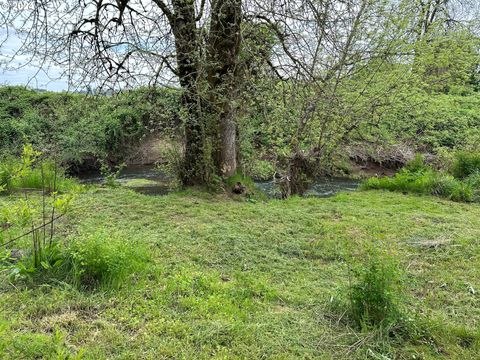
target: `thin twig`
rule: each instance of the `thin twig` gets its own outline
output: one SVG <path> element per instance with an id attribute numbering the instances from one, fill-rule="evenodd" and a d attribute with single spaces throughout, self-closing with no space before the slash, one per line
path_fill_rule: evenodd
<path id="1" fill-rule="evenodd" d="M 11 240 L 10 241 L 0 245 L 0 249 L 2 247 L 4 247 L 20 239 L 33 233 L 33 232 L 38 230 L 42 228 L 43 226 L 43 224 L 35 228 L 33 228 L 28 232 L 21 235 Z M 61 214 L 59 215 L 53 219 L 53 222 L 64 216 L 66 214 Z M 45 224 L 45 226 L 51 225 L 52 220 Z"/>
<path id="2" fill-rule="evenodd" d="M 51 222 L 50 235 L 49 244 L 51 247 L 54 234 L 54 223 L 55 209 L 56 189 L 57 183 L 56 185 L 57 177 L 57 160 L 55 157 L 54 164 L 54 175 L 53 194 L 53 201 L 51 218 Z"/>

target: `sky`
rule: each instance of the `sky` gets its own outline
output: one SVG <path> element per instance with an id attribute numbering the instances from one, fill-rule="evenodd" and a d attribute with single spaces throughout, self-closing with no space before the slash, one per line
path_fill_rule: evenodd
<path id="1" fill-rule="evenodd" d="M 0 64 L 0 85 L 22 85 L 37 89 L 43 89 L 51 91 L 62 91 L 68 89 L 68 84 L 66 80 L 62 79 L 58 79 L 60 76 L 60 69 L 52 68 L 49 70 L 40 70 L 40 67 L 34 64 L 26 65 L 18 69 L 13 69 L 25 64 L 27 58 L 20 56 L 16 56 L 11 64 L 7 68 L 3 62 L 12 56 L 18 50 L 21 45 L 21 41 L 17 35 L 11 33 L 7 35 L 6 29 L 0 27 L 0 43 L 4 42 L 1 47 Z"/>

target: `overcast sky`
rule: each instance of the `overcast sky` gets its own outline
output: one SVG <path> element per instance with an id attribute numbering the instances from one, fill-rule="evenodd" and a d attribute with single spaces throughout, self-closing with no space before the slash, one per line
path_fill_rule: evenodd
<path id="1" fill-rule="evenodd" d="M 34 64 L 30 64 L 18 69 L 13 69 L 25 64 L 25 59 L 21 56 L 16 56 L 12 64 L 6 69 L 3 62 L 7 59 L 12 57 L 21 45 L 20 39 L 14 34 L 10 33 L 7 38 L 7 33 L 5 28 L 0 28 L 0 42 L 4 42 L 1 48 L 2 55 L 0 55 L 0 61 L 3 61 L 0 65 L 0 85 L 26 85 L 32 88 L 45 89 L 52 91 L 60 91 L 68 89 L 67 81 L 59 79 L 60 69 L 39 70 L 39 67 Z"/>

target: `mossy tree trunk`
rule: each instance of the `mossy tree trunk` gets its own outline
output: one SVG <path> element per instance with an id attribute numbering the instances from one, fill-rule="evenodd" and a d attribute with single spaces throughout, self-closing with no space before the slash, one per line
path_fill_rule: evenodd
<path id="1" fill-rule="evenodd" d="M 185 132 L 185 157 L 184 170 L 181 175 L 184 185 L 193 185 L 206 183 L 208 176 L 204 158 L 214 158 L 216 171 L 219 175 L 230 176 L 237 170 L 237 148 L 234 98 L 237 94 L 237 76 L 239 51 L 241 42 L 240 29 L 242 15 L 241 8 L 241 0 L 217 0 L 212 2 L 210 26 L 206 41 L 197 27 L 198 15 L 196 15 L 195 0 L 177 0 L 172 2 L 173 10 L 168 16 L 175 39 L 177 67 L 177 72 L 183 91 L 182 101 L 186 111 Z M 199 50 L 206 46 L 207 52 L 205 57 Z M 213 148 L 205 146 L 208 140 L 213 144 Z M 204 154 L 208 151 L 214 154 Z M 210 135 L 214 139 L 207 139 Z M 213 122 L 205 119 L 213 119 Z"/>
<path id="2" fill-rule="evenodd" d="M 183 90 L 182 103 L 185 109 L 186 116 L 185 123 L 185 156 L 183 170 L 181 175 L 181 179 L 184 185 L 194 185 L 203 183 L 204 179 L 202 158 L 203 159 L 204 128 L 201 114 L 199 90 L 199 73 L 200 61 L 198 53 L 198 33 L 196 23 L 195 2 L 188 0 L 178 0 L 173 2 L 174 13 L 169 15 L 169 19 L 175 39 L 177 67 L 177 73 L 180 84 Z"/>
<path id="3" fill-rule="evenodd" d="M 235 173 L 237 166 L 237 150 L 235 112 L 236 110 L 234 104 L 238 89 L 237 84 L 239 65 L 238 61 L 241 41 L 241 33 L 240 29 L 242 16 L 241 0 L 217 0 L 212 3 L 212 13 L 210 26 L 207 63 L 208 69 L 208 80 L 211 104 L 218 122 L 217 141 L 220 156 L 216 159 L 219 173 L 224 176 L 230 176 Z"/>

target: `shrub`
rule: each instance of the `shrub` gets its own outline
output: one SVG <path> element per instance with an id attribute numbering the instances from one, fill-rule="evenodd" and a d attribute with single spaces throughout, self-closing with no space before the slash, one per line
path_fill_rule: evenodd
<path id="1" fill-rule="evenodd" d="M 22 144 L 26 141 L 42 149 L 47 153 L 55 148 L 61 165 L 81 168 L 95 166 L 96 160 L 105 159 L 113 163 L 119 163 L 125 160 L 131 152 L 132 148 L 136 148 L 143 138 L 152 132 L 168 132 L 178 128 L 179 124 L 178 112 L 180 107 L 178 90 L 169 89 L 138 89 L 111 96 L 87 96 L 80 94 L 40 92 L 19 87 L 0 87 L 0 152 L 16 156 L 21 152 Z"/>
<path id="2" fill-rule="evenodd" d="M 473 188 L 477 190 L 480 190 L 480 172 L 479 172 L 469 176 L 469 177 L 465 179 L 472 187 Z"/>
<path id="3" fill-rule="evenodd" d="M 472 200 L 476 202 L 480 202 L 480 173 L 476 173 L 471 175 L 465 180 L 468 183 L 472 189 L 473 193 L 473 198 Z"/>
<path id="4" fill-rule="evenodd" d="M 386 322 L 390 325 L 399 321 L 401 317 L 400 305 L 402 300 L 401 281 L 400 271 L 390 256 L 381 256 L 375 249 L 368 252 L 365 261 L 355 267 L 352 271 L 354 279 L 351 282 L 349 294 L 350 296 L 350 312 L 353 319 L 360 328 L 380 325 Z"/>
<path id="5" fill-rule="evenodd" d="M 416 154 L 413 160 L 412 160 L 405 165 L 405 170 L 409 171 L 414 173 L 425 172 L 429 170 L 429 166 L 425 163 L 425 159 L 423 155 L 421 154 Z"/>
<path id="6" fill-rule="evenodd" d="M 453 166 L 453 174 L 456 178 L 461 179 L 467 178 L 469 176 L 480 172 L 480 153 L 476 152 L 459 152 L 455 154 L 455 158 Z"/>
<path id="7" fill-rule="evenodd" d="M 227 185 L 231 187 L 238 183 L 240 183 L 245 186 L 249 189 L 255 189 L 255 184 L 253 180 L 249 177 L 239 172 L 238 172 L 233 175 L 229 177 L 225 181 Z"/>
<path id="8" fill-rule="evenodd" d="M 0 160 L 0 192 L 4 191 L 8 191 L 12 189 L 12 182 L 18 171 L 18 167 L 19 161 L 11 157 L 6 157 Z"/>
<path id="9" fill-rule="evenodd" d="M 157 163 L 157 169 L 171 179 L 172 187 L 180 187 L 182 182 L 182 178 L 185 174 L 185 166 L 183 150 L 178 142 L 173 141 L 166 147 L 164 155 L 166 161 L 162 163 Z"/>
<path id="10" fill-rule="evenodd" d="M 138 244 L 134 244 L 119 238 L 113 238 L 102 233 L 96 233 L 85 238 L 77 239 L 71 243 L 66 256 L 69 260 L 71 268 L 71 279 L 75 285 L 84 288 L 91 289 L 96 287 L 113 288 L 117 288 L 132 274 L 142 269 L 147 258 L 147 251 Z"/>
<path id="11" fill-rule="evenodd" d="M 65 267 L 64 256 L 60 248 L 56 243 L 43 245 L 38 240 L 40 240 L 37 234 L 37 242 L 34 249 L 18 260 L 14 254 L 8 253 L 4 255 L 4 261 L 0 264 L 0 268 L 5 270 L 11 282 L 21 281 L 36 282 L 42 282 L 49 279 L 63 278 L 67 271 Z"/>
<path id="12" fill-rule="evenodd" d="M 0 247 L 0 270 L 4 271 L 12 281 L 20 280 L 25 281 L 56 277 L 65 273 L 63 249 L 55 236 L 55 221 L 66 213 L 75 195 L 67 194 L 55 196 L 49 196 L 42 192 L 42 209 L 35 209 L 36 202 L 30 200 L 25 193 L 25 199 L 18 200 L 14 205 L 0 210 L 0 223 L 9 224 L 0 235 L 0 244 L 9 244 L 3 242 L 4 238 L 10 243 L 30 237 L 30 247 L 26 249 L 2 252 Z M 23 230 L 30 224 L 31 230 Z"/>

